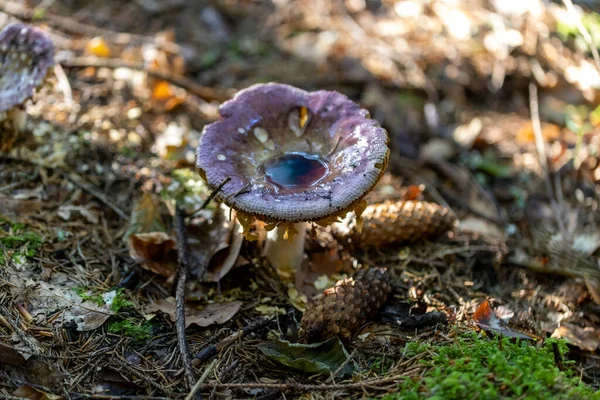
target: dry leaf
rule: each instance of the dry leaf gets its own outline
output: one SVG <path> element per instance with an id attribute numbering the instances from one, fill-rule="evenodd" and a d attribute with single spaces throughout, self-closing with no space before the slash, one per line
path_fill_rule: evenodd
<path id="1" fill-rule="evenodd" d="M 568 323 L 562 323 L 562 325 L 555 330 L 552 335 L 553 338 L 562 338 L 567 340 L 571 344 L 583 350 L 595 352 L 600 344 L 600 329 L 589 327 L 584 328 Z"/>
<path id="2" fill-rule="evenodd" d="M 590 276 L 590 274 L 586 273 L 584 275 L 584 279 L 585 285 L 592 298 L 596 304 L 600 304 L 600 284 L 599 280 L 595 277 Z"/>
<path id="3" fill-rule="evenodd" d="M 197 325 L 201 327 L 206 327 L 215 324 L 222 324 L 230 320 L 239 310 L 243 303 L 240 301 L 234 301 L 230 302 L 220 302 L 209 304 L 200 310 L 192 307 L 186 307 L 185 312 L 186 320 L 185 324 L 186 328 L 193 324 Z M 147 306 L 145 310 L 146 313 L 154 313 L 158 311 L 167 314 L 172 321 L 176 321 L 176 309 L 175 298 L 171 297 L 155 302 Z"/>
<path id="4" fill-rule="evenodd" d="M 89 331 L 99 328 L 108 318 L 115 314 L 110 309 L 110 304 L 104 304 L 100 305 L 90 300 L 84 300 L 71 288 L 64 287 L 41 281 L 28 286 L 26 291 L 21 293 L 18 299 L 26 302 L 30 307 L 29 313 L 40 322 L 45 322 L 47 316 L 57 312 L 62 311 L 62 316 L 56 320 L 57 322 L 68 323 L 74 323 L 78 331 Z"/>
<path id="5" fill-rule="evenodd" d="M 33 400 L 58 400 L 63 399 L 63 397 L 55 394 L 45 392 L 27 385 L 22 385 L 16 390 L 12 394 L 13 396 L 26 399 Z"/>
<path id="6" fill-rule="evenodd" d="M 7 365 L 11 365 L 15 366 L 24 365 L 26 361 L 25 357 L 16 350 L 11 347 L 6 346 L 0 343 L 0 365 L 4 364 Z"/>
<path id="7" fill-rule="evenodd" d="M 229 236 L 229 245 L 225 248 L 219 250 L 213 254 L 210 260 L 206 275 L 204 278 L 205 281 L 214 282 L 218 282 L 236 265 L 243 242 L 244 238 L 243 233 L 243 229 L 240 224 L 235 221 L 231 226 L 231 232 Z"/>
<path id="8" fill-rule="evenodd" d="M 139 200 L 135 204 L 131 214 L 130 225 L 125 236 L 127 238 L 134 233 L 161 232 L 166 231 L 160 212 L 159 208 L 153 197 L 150 193 L 145 192 Z"/>
<path id="9" fill-rule="evenodd" d="M 175 276 L 177 269 L 177 257 L 176 242 L 170 236 L 163 232 L 151 232 L 147 233 L 131 234 L 128 239 L 128 245 L 131 257 L 138 262 L 145 269 L 162 276 L 170 278 Z"/>
<path id="10" fill-rule="evenodd" d="M 510 328 L 496 316 L 488 300 L 481 303 L 475 312 L 472 317 L 474 322 L 482 329 L 488 332 L 492 332 L 498 334 L 508 337 L 526 339 L 533 339 L 533 337 L 516 331 Z"/>

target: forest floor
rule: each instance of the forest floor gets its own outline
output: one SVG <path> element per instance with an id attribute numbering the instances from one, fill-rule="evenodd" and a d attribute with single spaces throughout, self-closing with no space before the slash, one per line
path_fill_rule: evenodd
<path id="1" fill-rule="evenodd" d="M 180 0 L 0 2 L 0 27 L 19 20 L 47 30 L 56 46 L 56 68 L 26 107 L 28 134 L 3 144 L 0 156 L 0 397 L 37 399 L 218 398 L 560 398 L 600 398 L 600 107 L 600 60 L 595 49 L 600 43 L 600 15 L 576 5 L 530 1 L 254 0 L 196 1 Z M 244 242 L 223 207 L 212 201 L 186 228 L 192 264 L 186 290 L 186 335 L 194 371 L 186 370 L 176 332 L 177 236 L 173 228 L 176 201 L 187 212 L 199 209 L 210 193 L 194 169 L 195 153 L 203 127 L 218 118 L 218 106 L 244 87 L 263 82 L 287 83 L 308 90 L 337 90 L 357 102 L 388 130 L 392 152 L 385 176 L 369 196 L 370 203 L 388 200 L 427 200 L 449 207 L 460 220 L 456 230 L 435 240 L 368 249 L 343 247 L 320 227 L 306 241 L 305 274 L 297 278 L 298 290 L 287 288 L 257 253 L 257 242 Z M 346 343 L 331 341 L 314 348 L 293 345 L 305 300 L 358 267 L 385 267 L 393 272 L 393 294 L 385 308 Z M 201 265 L 210 267 L 204 283 L 197 275 Z M 199 384 L 192 390 L 190 371 Z"/>

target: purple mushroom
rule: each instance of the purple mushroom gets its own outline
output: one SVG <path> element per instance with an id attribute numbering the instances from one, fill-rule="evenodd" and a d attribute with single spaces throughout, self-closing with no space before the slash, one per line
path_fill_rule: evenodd
<path id="1" fill-rule="evenodd" d="M 18 23 L 6 26 L 0 33 L 0 121 L 5 129 L 20 131 L 25 130 L 26 114 L 23 108 L 23 103 L 32 96 L 36 88 L 43 83 L 49 69 L 53 65 L 54 51 L 53 43 L 46 33 L 36 28 Z"/>
<path id="2" fill-rule="evenodd" d="M 284 84 L 269 83 L 255 85 L 240 92 L 220 107 L 220 120 L 205 127 L 197 152 L 197 166 L 201 175 L 211 188 L 215 188 L 229 177 L 219 194 L 220 199 L 234 209 L 247 234 L 253 222 L 257 220 L 265 222 L 268 231 L 265 254 L 280 271 L 293 271 L 302 263 L 307 221 L 325 226 L 337 221 L 353 210 L 359 218 L 366 205 L 365 196 L 377 183 L 386 167 L 389 153 L 387 132 L 368 116 L 368 112 L 338 92 L 328 91 L 309 92 Z"/>

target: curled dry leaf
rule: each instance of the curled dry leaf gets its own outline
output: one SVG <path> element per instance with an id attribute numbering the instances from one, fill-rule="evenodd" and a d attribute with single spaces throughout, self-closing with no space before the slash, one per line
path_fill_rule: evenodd
<path id="1" fill-rule="evenodd" d="M 231 302 L 219 302 L 210 304 L 206 306 L 201 310 L 190 306 L 186 306 L 185 313 L 186 319 L 185 324 L 186 328 L 193 324 L 197 325 L 201 327 L 206 327 L 215 324 L 222 324 L 230 320 L 239 310 L 243 303 L 240 301 L 233 301 Z M 147 306 L 145 310 L 146 313 L 155 313 L 159 311 L 168 315 L 171 320 L 175 322 L 176 316 L 176 307 L 175 298 L 169 296 L 168 298 L 157 301 Z"/>
<path id="2" fill-rule="evenodd" d="M 22 385 L 16 390 L 11 394 L 14 396 L 20 398 L 31 400 L 60 400 L 64 397 L 57 395 L 40 390 L 28 385 Z"/>
<path id="3" fill-rule="evenodd" d="M 176 242 L 168 235 L 160 214 L 159 208 L 157 204 L 150 193 L 145 193 L 138 201 L 134 207 L 131 216 L 130 225 L 126 234 L 127 241 L 131 257 L 138 262 L 145 269 L 167 278 L 174 278 L 177 270 L 177 257 Z"/>
<path id="4" fill-rule="evenodd" d="M 169 278 L 175 277 L 177 269 L 177 253 L 176 242 L 167 234 L 163 232 L 151 232 L 147 233 L 131 234 L 128 239 L 128 244 L 131 257 L 138 262 L 145 269 L 162 276 Z"/>
<path id="5" fill-rule="evenodd" d="M 235 266 L 239 258 L 239 254 L 244 240 L 243 229 L 236 219 L 229 221 L 223 218 L 220 222 L 220 229 L 221 234 L 214 237 L 215 241 L 212 246 L 212 249 L 206 275 L 202 279 L 211 282 L 218 282 Z M 219 215 L 223 216 L 223 213 L 216 211 Z"/>
<path id="6" fill-rule="evenodd" d="M 481 303 L 473 315 L 473 320 L 477 326 L 486 331 L 502 335 L 507 337 L 523 339 L 534 339 L 533 337 L 514 330 L 510 328 L 501 320 L 497 317 L 488 300 Z"/>

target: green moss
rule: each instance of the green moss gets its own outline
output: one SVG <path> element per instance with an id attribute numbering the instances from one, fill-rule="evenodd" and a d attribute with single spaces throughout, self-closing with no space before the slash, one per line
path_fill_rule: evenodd
<path id="1" fill-rule="evenodd" d="M 600 399 L 600 391 L 595 391 L 575 378 L 572 371 L 561 372 L 556 365 L 553 350 L 553 343 L 557 344 L 563 364 L 568 368 L 572 363 L 563 359 L 568 349 L 565 342 L 552 339 L 547 340 L 542 346 L 536 346 L 524 341 L 519 342 L 506 338 L 490 340 L 473 332 L 473 334 L 459 337 L 451 344 L 440 346 L 431 344 L 409 343 L 406 347 L 406 358 L 426 354 L 421 363 L 428 368 L 422 377 L 404 381 L 398 388 L 398 392 L 383 397 L 387 400 L 438 399 L 506 399 L 510 398 L 531 399 Z"/>
<path id="2" fill-rule="evenodd" d="M 104 293 L 99 292 L 95 292 L 91 289 L 87 288 L 83 286 L 77 286 L 72 289 L 82 300 L 87 301 L 91 301 L 95 303 L 100 306 L 106 304 Z M 116 313 L 126 308 L 132 307 L 133 303 L 127 299 L 123 289 L 118 289 L 116 293 L 114 298 L 110 304 L 110 310 Z"/>
<path id="3" fill-rule="evenodd" d="M 25 230 L 25 225 L 18 223 L 13 223 L 5 219 L 0 216 L 0 264 L 5 264 L 8 252 L 11 256 L 10 259 L 16 262 L 24 262 L 26 257 L 32 257 L 36 256 L 43 242 L 43 238 L 36 233 Z"/>
<path id="4" fill-rule="evenodd" d="M 117 313 L 123 309 L 133 307 L 133 303 L 129 300 L 127 299 L 123 289 L 118 289 L 117 292 L 116 296 L 113 301 L 110 308 L 113 312 Z"/>
<path id="5" fill-rule="evenodd" d="M 77 286 L 72 289 L 82 300 L 87 301 L 91 301 L 95 303 L 100 306 L 104 305 L 104 301 L 102 295 L 98 293 L 94 294 L 91 290 L 83 286 Z"/>
<path id="6" fill-rule="evenodd" d="M 142 342 L 147 340 L 151 338 L 152 325 L 148 322 L 137 323 L 133 318 L 129 318 L 127 319 L 110 323 L 108 326 L 108 332 L 113 334 L 120 335 L 132 338 L 135 342 Z"/>
<path id="7" fill-rule="evenodd" d="M 388 372 L 390 368 L 394 363 L 394 360 L 391 358 L 381 357 L 377 357 L 370 365 L 369 370 L 378 374 L 384 374 Z"/>

